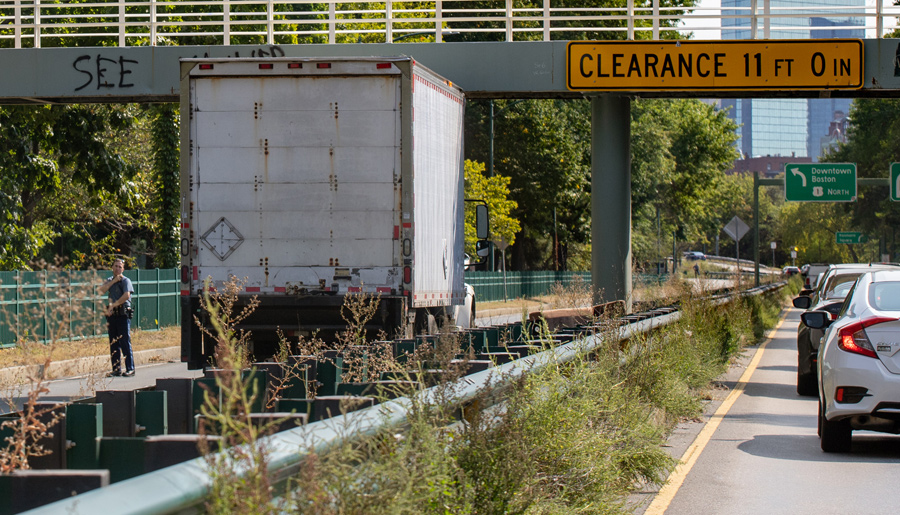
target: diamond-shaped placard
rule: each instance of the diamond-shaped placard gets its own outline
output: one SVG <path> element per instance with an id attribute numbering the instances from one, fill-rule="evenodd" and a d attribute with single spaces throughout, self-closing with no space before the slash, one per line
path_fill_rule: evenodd
<path id="1" fill-rule="evenodd" d="M 230 255 L 243 243 L 244 239 L 240 233 L 225 217 L 222 217 L 208 230 L 202 235 L 201 240 L 219 259 L 223 261 Z"/>

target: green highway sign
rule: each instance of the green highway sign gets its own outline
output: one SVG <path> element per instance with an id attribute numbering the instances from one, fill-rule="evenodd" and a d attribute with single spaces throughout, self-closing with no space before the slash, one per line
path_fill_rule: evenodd
<path id="1" fill-rule="evenodd" d="M 836 232 L 836 244 L 859 244 L 868 242 L 868 237 L 861 232 Z"/>
<path id="2" fill-rule="evenodd" d="M 785 167 L 785 200 L 790 201 L 839 202 L 851 202 L 856 201 L 857 193 L 857 171 L 855 163 L 809 163 L 795 164 L 787 163 Z"/>
<path id="3" fill-rule="evenodd" d="M 892 201 L 900 201 L 900 163 L 892 163 L 890 167 L 890 197 Z"/>

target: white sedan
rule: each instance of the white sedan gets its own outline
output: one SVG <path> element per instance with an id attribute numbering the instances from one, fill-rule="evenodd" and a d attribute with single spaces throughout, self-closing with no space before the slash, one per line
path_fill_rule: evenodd
<path id="1" fill-rule="evenodd" d="M 810 311 L 801 315 L 804 324 L 812 328 L 827 328 L 818 352 L 819 404 L 819 434 L 823 452 L 850 452 L 852 430 L 868 430 L 896 434 L 900 433 L 900 271 L 871 271 L 860 276 L 848 294 L 837 319 L 831 323 L 828 312 Z"/>

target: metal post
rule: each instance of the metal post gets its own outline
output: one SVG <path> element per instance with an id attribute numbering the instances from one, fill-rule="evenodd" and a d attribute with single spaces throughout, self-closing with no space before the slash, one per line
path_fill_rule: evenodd
<path id="1" fill-rule="evenodd" d="M 631 174 L 630 141 L 630 98 L 619 95 L 600 95 L 592 99 L 592 228 L 592 282 L 594 303 L 615 300 L 625 300 L 626 312 L 631 312 L 632 295 L 631 232 Z"/>
<path id="2" fill-rule="evenodd" d="M 494 102 L 492 98 L 489 102 L 489 149 L 488 172 L 488 178 L 492 178 L 494 174 Z M 489 252 L 487 262 L 487 271 L 495 271 L 494 256 L 494 246 L 489 244 Z"/>
<path id="3" fill-rule="evenodd" d="M 558 241 L 557 218 L 557 209 L 555 205 L 553 209 L 554 231 L 554 261 L 555 271 L 559 271 L 559 258 Z M 504 260 L 504 271 L 505 269 L 505 258 Z"/>
<path id="4" fill-rule="evenodd" d="M 660 212 L 659 205 L 656 205 L 656 213 L 657 235 L 657 242 L 656 265 L 656 270 L 657 276 L 661 275 L 660 264 L 661 253 L 660 249 L 661 237 L 661 233 Z"/>
<path id="5" fill-rule="evenodd" d="M 754 186 L 753 205 L 754 229 L 754 269 L 755 285 L 756 287 L 760 286 L 760 267 L 759 236 L 759 171 L 753 171 Z M 773 263 L 774 261 L 774 249 L 773 251 Z"/>

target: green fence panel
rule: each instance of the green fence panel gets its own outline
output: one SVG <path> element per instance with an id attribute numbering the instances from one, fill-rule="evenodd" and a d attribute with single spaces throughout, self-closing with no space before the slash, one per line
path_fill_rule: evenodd
<path id="1" fill-rule="evenodd" d="M 531 298 L 550 294 L 555 283 L 560 283 L 563 287 L 568 287 L 578 282 L 590 285 L 592 275 L 588 272 L 527 271 L 523 272 L 466 272 L 465 279 L 468 284 L 472 285 L 476 292 L 476 301 L 481 302 L 498 301 L 517 298 Z"/>
<path id="2" fill-rule="evenodd" d="M 99 293 L 99 286 L 111 273 L 107 271 L 0 271 L 0 347 L 8 347 L 24 340 L 42 342 L 68 340 L 103 336 L 107 333 L 104 312 L 107 295 Z M 132 321 L 132 328 L 147 330 L 158 330 L 164 327 L 180 324 L 179 272 L 176 268 L 150 270 L 129 270 L 124 273 L 132 282 L 135 290 L 133 301 L 135 315 Z"/>

